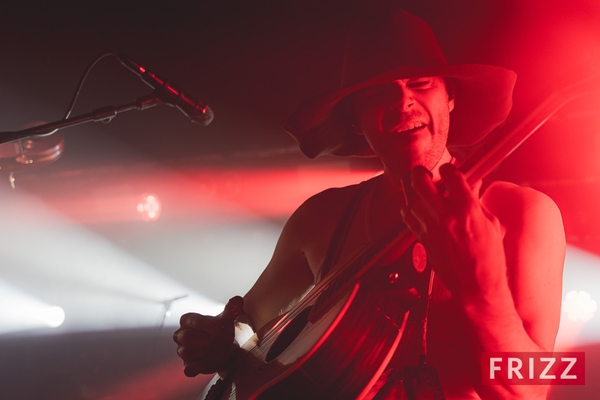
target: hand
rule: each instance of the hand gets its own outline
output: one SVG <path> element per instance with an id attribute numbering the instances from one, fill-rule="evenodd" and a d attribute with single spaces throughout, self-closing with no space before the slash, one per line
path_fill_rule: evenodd
<path id="1" fill-rule="evenodd" d="M 220 316 L 206 316 L 195 313 L 189 313 L 182 316 L 180 320 L 180 328 L 174 333 L 173 338 L 178 345 L 177 353 L 184 362 L 184 372 L 186 376 L 191 377 L 201 374 L 209 374 L 222 370 L 233 355 L 236 348 L 234 341 L 234 328 L 237 315 L 228 304 Z"/>
<path id="2" fill-rule="evenodd" d="M 412 186 L 415 192 L 408 205 L 401 210 L 406 224 L 425 247 L 432 265 L 444 283 L 453 294 L 459 296 L 467 296 L 471 294 L 479 294 L 506 279 L 506 265 L 503 244 L 503 236 L 499 221 L 483 207 L 475 190 L 470 188 L 464 177 L 456 167 L 446 164 L 439 169 L 445 190 L 440 190 L 432 180 L 431 176 L 425 168 L 417 167 L 412 172 Z"/>

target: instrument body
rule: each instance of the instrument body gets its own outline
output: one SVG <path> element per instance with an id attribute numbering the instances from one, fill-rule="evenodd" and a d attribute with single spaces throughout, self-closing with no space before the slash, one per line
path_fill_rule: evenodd
<path id="1" fill-rule="evenodd" d="M 200 398 L 237 400 L 244 399 L 356 399 L 365 398 L 386 367 L 398 348 L 408 317 L 408 310 L 389 298 L 384 291 L 375 290 L 368 284 L 358 281 L 348 292 L 319 315 L 314 314 L 315 304 L 305 303 L 294 318 L 282 318 L 277 321 L 266 338 L 259 339 L 260 331 L 245 344 L 230 371 L 224 373 L 219 387 L 215 386 L 210 393 L 203 393 Z"/>

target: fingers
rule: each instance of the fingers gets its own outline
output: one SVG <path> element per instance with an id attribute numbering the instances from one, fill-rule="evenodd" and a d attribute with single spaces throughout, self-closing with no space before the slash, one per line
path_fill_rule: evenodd
<path id="1" fill-rule="evenodd" d="M 203 368 L 201 364 L 199 362 L 195 361 L 191 361 L 189 362 L 184 362 L 184 374 L 188 377 L 194 377 L 201 373 L 203 373 Z"/>
<path id="2" fill-rule="evenodd" d="M 184 374 L 189 377 L 193 377 L 201 373 L 210 372 L 207 366 L 212 364 L 210 359 L 211 344 L 215 338 L 206 331 L 200 331 L 192 329 L 185 329 L 181 328 L 173 334 L 174 341 L 178 344 L 177 349 L 177 354 L 184 362 Z"/>
<path id="3" fill-rule="evenodd" d="M 193 361 L 206 356 L 209 352 L 210 348 L 207 344 L 202 346 L 198 345 L 193 346 L 191 345 L 179 345 L 177 348 L 177 353 L 180 358 L 185 361 Z"/>
<path id="4" fill-rule="evenodd" d="M 218 335 L 224 328 L 222 321 L 220 321 L 218 317 L 210 317 L 206 316 L 196 313 L 188 313 L 183 315 L 180 319 L 180 323 L 181 329 L 190 329 L 208 332 L 209 334 L 214 335 Z"/>
<path id="5" fill-rule="evenodd" d="M 194 313 L 189 313 L 182 316 L 180 321 L 181 327 L 173 335 L 173 340 L 178 344 L 177 353 L 184 361 L 190 361 L 206 355 L 211 345 L 217 337 L 226 335 L 225 328 L 216 317 L 209 317 Z"/>
<path id="6" fill-rule="evenodd" d="M 403 186 L 408 205 L 402 209 L 402 215 L 407 226 L 421 241 L 426 241 L 428 235 L 439 230 L 440 225 L 449 229 L 457 222 L 457 218 L 461 220 L 475 209 L 478 203 L 475 189 L 471 189 L 463 174 L 454 165 L 446 164 L 441 166 L 439 170 L 441 182 L 434 182 L 432 174 L 426 169 L 420 166 L 415 167 L 407 176 L 403 177 Z"/>
<path id="7" fill-rule="evenodd" d="M 199 346 L 207 345 L 211 340 L 215 336 L 206 331 L 203 331 L 191 329 L 186 329 L 180 328 L 175 332 L 173 336 L 173 340 L 180 345 Z"/>
<path id="8" fill-rule="evenodd" d="M 460 172 L 456 166 L 449 164 L 445 164 L 440 167 L 439 171 L 447 193 L 446 197 L 456 204 L 468 205 L 472 203 L 473 199 L 472 189 L 467 182 L 465 176 Z"/>
<path id="9" fill-rule="evenodd" d="M 184 366 L 190 364 L 196 364 L 209 353 L 212 340 L 212 337 L 207 332 L 197 331 L 189 329 L 179 329 L 174 334 L 174 339 L 177 344 L 177 354 L 184 362 Z M 191 367 L 190 371 L 195 371 L 195 369 Z"/>
<path id="10" fill-rule="evenodd" d="M 415 167 L 411 174 L 411 184 L 415 194 L 413 201 L 409 202 L 413 211 L 419 214 L 426 212 L 431 214 L 460 213 L 468 210 L 478 198 L 475 194 L 479 185 L 475 188 L 471 188 L 463 174 L 454 165 L 446 164 L 440 167 L 439 172 L 442 179 L 441 182 L 434 183 L 431 172 L 420 166 Z"/>
<path id="11" fill-rule="evenodd" d="M 184 375 L 191 377 L 200 374 L 213 373 L 223 367 L 229 358 L 234 340 L 234 321 L 225 319 L 221 316 L 214 317 L 193 313 L 189 313 L 182 316 L 180 320 L 180 328 L 173 335 L 173 339 L 177 344 L 177 354 L 184 362 Z"/>
<path id="12" fill-rule="evenodd" d="M 190 364 L 190 366 L 183 369 L 187 376 L 194 376 L 198 374 L 198 359 L 206 356 L 215 337 L 224 330 L 214 317 L 208 317 L 194 313 L 189 313 L 182 316 L 180 320 L 181 327 L 173 335 L 173 340 L 178 344 L 177 351 L 178 356 L 185 362 L 185 365 Z"/>

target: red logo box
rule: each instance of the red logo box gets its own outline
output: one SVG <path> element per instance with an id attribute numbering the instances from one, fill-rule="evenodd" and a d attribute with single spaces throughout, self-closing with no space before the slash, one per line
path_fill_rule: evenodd
<path id="1" fill-rule="evenodd" d="M 522 385 L 585 385 L 585 352 L 487 352 L 482 354 L 481 362 L 482 376 L 482 384 L 487 385 L 501 384 Z"/>

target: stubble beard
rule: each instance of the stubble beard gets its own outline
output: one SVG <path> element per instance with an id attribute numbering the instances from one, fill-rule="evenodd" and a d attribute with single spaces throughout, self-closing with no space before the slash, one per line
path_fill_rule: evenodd
<path id="1" fill-rule="evenodd" d="M 445 152 L 448 134 L 448 124 L 444 124 L 444 127 L 431 134 L 430 138 L 429 147 L 423 148 L 424 144 L 417 141 L 414 143 L 410 143 L 401 150 L 387 156 L 389 157 L 382 158 L 384 169 L 396 176 L 412 170 L 415 166 L 422 166 L 429 170 L 433 170 L 438 164 L 442 158 Z"/>

